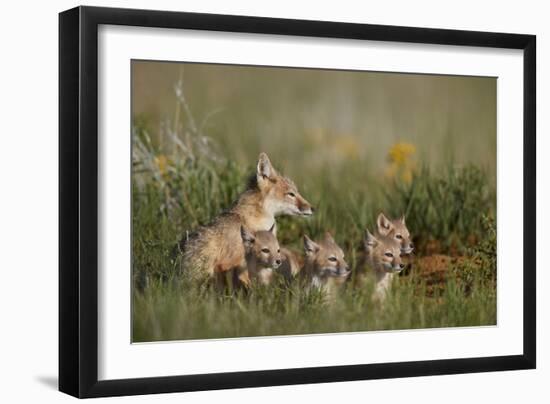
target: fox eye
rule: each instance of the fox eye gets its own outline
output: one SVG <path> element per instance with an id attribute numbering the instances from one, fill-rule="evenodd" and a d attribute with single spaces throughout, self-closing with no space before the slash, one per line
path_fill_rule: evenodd
<path id="1" fill-rule="evenodd" d="M 393 256 L 394 255 L 390 252 L 386 252 L 385 255 L 386 256 L 392 258 Z"/>
<path id="2" fill-rule="evenodd" d="M 291 192 L 289 192 L 286 194 L 292 198 L 295 198 L 296 194 L 295 196 L 295 193 Z"/>
<path id="3" fill-rule="evenodd" d="M 270 252 L 268 248 L 263 248 L 262 247 L 261 252 L 265 253 L 269 253 Z"/>
<path id="4" fill-rule="evenodd" d="M 280 249 L 279 250 L 278 248 L 277 253 L 280 253 Z"/>
<path id="5" fill-rule="evenodd" d="M 398 239 L 402 239 L 403 238 L 401 234 L 397 234 L 395 237 Z"/>
<path id="6" fill-rule="evenodd" d="M 337 258 L 333 256 L 329 257 L 328 260 L 332 262 L 336 262 L 337 260 Z"/>

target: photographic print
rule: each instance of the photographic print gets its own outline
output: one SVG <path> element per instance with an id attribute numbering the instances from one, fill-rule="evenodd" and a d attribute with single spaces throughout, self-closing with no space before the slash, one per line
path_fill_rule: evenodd
<path id="1" fill-rule="evenodd" d="M 81 6 L 59 13 L 59 390 L 76 397 L 97 397 L 334 382 L 536 368 L 536 39 L 534 35 L 244 16 Z"/>
<path id="2" fill-rule="evenodd" d="M 496 205 L 496 120 L 497 78 L 460 76 L 132 60 L 131 65 L 132 113 L 132 342 L 144 342 L 434 328 L 491 326 L 497 324 Z"/>

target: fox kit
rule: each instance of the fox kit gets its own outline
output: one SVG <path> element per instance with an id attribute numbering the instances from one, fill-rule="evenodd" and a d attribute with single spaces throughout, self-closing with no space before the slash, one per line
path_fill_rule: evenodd
<path id="1" fill-rule="evenodd" d="M 406 225 L 404 214 L 401 218 L 392 220 L 388 219 L 383 213 L 379 213 L 377 220 L 377 234 L 381 236 L 394 238 L 400 245 L 401 253 L 406 255 L 411 254 L 414 248 L 409 231 Z"/>
<path id="2" fill-rule="evenodd" d="M 276 270 L 285 280 L 288 283 L 297 278 L 303 265 L 303 261 L 299 255 L 293 251 L 289 249 L 282 247 L 281 250 L 282 262 L 281 266 Z"/>
<path id="3" fill-rule="evenodd" d="M 258 282 L 259 284 L 266 285 L 270 284 L 274 275 L 274 271 L 282 264 L 282 257 L 280 247 L 274 232 L 275 225 L 268 231 L 259 231 L 253 234 L 241 225 L 241 236 L 245 251 L 245 256 L 249 278 L 253 282 Z"/>
<path id="4" fill-rule="evenodd" d="M 336 289 L 344 283 L 351 272 L 344 258 L 344 253 L 341 248 L 337 245 L 330 233 L 327 232 L 324 237 L 320 242 L 313 242 L 306 234 L 304 237 L 305 263 L 303 271 L 305 279 L 310 287 L 319 288 L 325 290 L 330 297 Z"/>
<path id="5" fill-rule="evenodd" d="M 270 230 L 275 224 L 275 217 L 280 215 L 309 216 L 313 213 L 313 208 L 300 194 L 295 184 L 289 179 L 281 175 L 275 170 L 266 154 L 261 152 L 258 160 L 256 173 L 251 178 L 247 188 L 240 196 L 232 208 L 218 216 L 211 224 L 200 228 L 189 237 L 181 241 L 180 248 L 183 254 L 182 266 L 195 278 L 202 279 L 238 268 L 240 279 L 246 286 L 249 282 L 246 269 L 245 252 L 241 236 L 241 225 L 252 233 Z"/>
<path id="6" fill-rule="evenodd" d="M 365 255 L 363 259 L 362 265 L 360 265 L 361 272 L 357 274 L 357 280 L 361 282 L 367 276 L 371 276 L 374 281 L 374 298 L 380 301 L 384 300 L 387 292 L 391 285 L 394 275 L 402 271 L 405 266 L 401 259 L 401 244 L 394 237 L 377 235 L 376 237 L 366 230 L 364 241 Z M 365 272 L 368 268 L 369 272 Z"/>

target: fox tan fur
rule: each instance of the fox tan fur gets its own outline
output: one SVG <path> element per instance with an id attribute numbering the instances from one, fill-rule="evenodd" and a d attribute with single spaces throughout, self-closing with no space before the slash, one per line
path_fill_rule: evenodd
<path id="1" fill-rule="evenodd" d="M 281 247 L 282 262 L 281 266 L 276 271 L 284 278 L 287 283 L 289 283 L 298 277 L 303 266 L 303 260 L 301 256 L 297 253 L 287 248 Z"/>
<path id="2" fill-rule="evenodd" d="M 322 289 L 331 297 L 338 288 L 345 283 L 350 273 L 349 267 L 344 258 L 344 252 L 337 244 L 328 231 L 320 242 L 315 242 L 306 235 L 304 237 L 305 265 L 304 264 L 303 275 L 307 286 Z"/>
<path id="3" fill-rule="evenodd" d="M 399 241 L 393 237 L 380 235 L 374 236 L 366 229 L 364 240 L 364 255 L 358 267 L 358 271 L 356 275 L 356 281 L 363 284 L 370 277 L 374 284 L 374 292 L 373 296 L 375 300 L 383 301 L 393 281 L 394 276 L 403 270 L 405 266 L 402 261 L 401 256 L 401 245 Z"/>
<path id="4" fill-rule="evenodd" d="M 243 227 L 241 227 L 241 236 L 245 251 L 245 257 L 249 278 L 251 282 L 266 285 L 270 284 L 274 276 L 274 271 L 281 265 L 282 261 L 281 249 L 274 233 L 275 225 L 268 231 L 259 231 L 253 234 Z"/>
<path id="5" fill-rule="evenodd" d="M 386 217 L 383 213 L 379 213 L 377 220 L 377 235 L 393 238 L 400 244 L 401 252 L 403 254 L 411 254 L 414 248 L 414 246 L 411 240 L 411 236 L 406 224 L 404 215 L 400 218 L 391 220 Z"/>
<path id="6" fill-rule="evenodd" d="M 200 228 L 194 233 L 180 243 L 180 249 L 183 254 L 182 264 L 185 271 L 191 274 L 195 278 L 202 279 L 211 277 L 217 273 L 222 273 L 238 268 L 240 280 L 247 285 L 249 281 L 246 270 L 245 253 L 240 230 L 242 225 L 251 233 L 270 230 L 275 224 L 275 217 L 282 215 L 303 216 L 308 216 L 313 213 L 313 209 L 309 202 L 301 196 L 295 184 L 289 179 L 279 174 L 273 167 L 266 153 L 261 153 L 258 160 L 256 173 L 250 180 L 247 188 L 240 196 L 232 208 L 218 216 L 211 224 Z"/>

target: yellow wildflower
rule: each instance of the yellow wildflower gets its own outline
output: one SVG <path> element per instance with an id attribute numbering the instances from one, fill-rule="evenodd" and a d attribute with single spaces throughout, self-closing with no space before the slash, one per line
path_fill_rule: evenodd
<path id="1" fill-rule="evenodd" d="M 393 145 L 390 149 L 387 156 L 388 166 L 385 173 L 388 178 L 393 179 L 398 178 L 402 181 L 408 184 L 411 183 L 416 165 L 414 158 L 416 151 L 416 147 L 408 143 L 400 142 Z"/>
<path id="2" fill-rule="evenodd" d="M 160 154 L 162 155 L 155 156 L 154 161 L 158 168 L 160 173 L 164 176 L 166 174 L 168 163 L 168 158 L 164 155 Z"/>
<path id="3" fill-rule="evenodd" d="M 399 166 L 403 166 L 407 164 L 411 158 L 416 152 L 416 147 L 410 143 L 398 142 L 391 147 L 388 153 L 388 159 L 390 163 L 393 163 Z"/>

